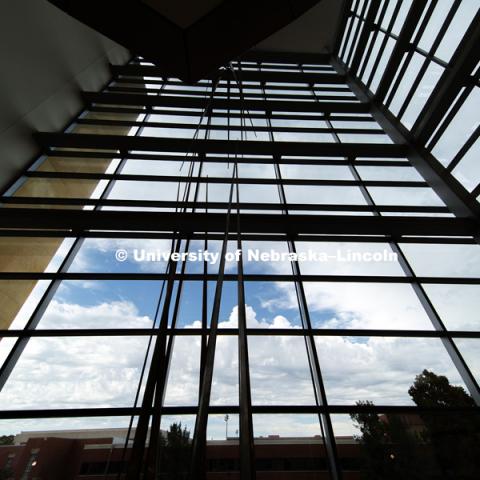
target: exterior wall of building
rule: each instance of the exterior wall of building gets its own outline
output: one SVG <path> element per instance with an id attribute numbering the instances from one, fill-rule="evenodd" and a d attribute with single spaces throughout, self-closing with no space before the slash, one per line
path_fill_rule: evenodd
<path id="1" fill-rule="evenodd" d="M 95 480 L 116 478 L 122 464 L 122 439 L 118 435 L 125 434 L 126 430 L 116 429 L 112 430 L 40 432 L 25 432 L 15 436 L 15 446 L 0 446 L 0 473 L 10 472 L 13 480 L 47 479 L 52 480 Z M 278 479 L 285 480 L 329 480 L 329 476 L 326 457 L 321 440 L 310 438 L 286 438 L 279 437 L 272 439 L 257 439 L 255 450 L 258 468 L 257 479 L 262 480 Z M 239 478 L 238 440 L 230 440 L 208 442 L 207 447 L 206 469 L 208 480 L 225 480 Z M 342 439 L 342 444 L 339 450 L 340 454 L 349 458 L 360 466 L 360 445 L 352 437 Z M 350 471 L 345 476 L 345 480 L 357 480 L 361 478 L 359 471 Z M 131 449 L 126 450 L 126 459 L 130 455 Z M 117 437 L 108 437 L 111 432 Z"/>

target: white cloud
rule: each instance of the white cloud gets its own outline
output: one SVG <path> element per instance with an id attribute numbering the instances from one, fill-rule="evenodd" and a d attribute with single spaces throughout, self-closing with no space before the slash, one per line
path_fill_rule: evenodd
<path id="1" fill-rule="evenodd" d="M 8 409 L 128 406 L 132 404 L 148 339 L 135 337 L 97 338 L 78 338 L 37 338 L 30 341 L 0 396 L 0 408 Z M 411 404 L 407 391 L 417 374 L 426 368 L 448 376 L 451 382 L 459 385 L 461 381 L 440 341 L 436 339 L 356 338 L 318 337 L 316 343 L 329 402 L 352 404 L 359 400 L 371 400 L 378 404 Z M 315 404 L 304 339 L 300 336 L 273 336 L 250 336 L 248 345 L 253 404 Z M 124 326 L 149 327 L 152 319 L 140 315 L 133 304 L 125 301 L 105 303 L 89 307 L 53 301 L 43 327 L 71 328 L 119 327 Z M 181 336 L 176 339 L 166 394 L 166 405 L 195 405 L 198 400 L 200 340 L 197 336 Z M 231 336 L 219 336 L 217 341 L 211 403 L 215 405 L 238 405 L 238 338 Z M 318 434 L 315 423 L 296 416 L 284 415 L 257 419 L 257 431 L 262 435 L 268 434 L 267 418 L 272 418 L 271 434 L 298 433 L 301 424 L 306 435 Z M 294 328 L 288 318 L 280 315 L 259 319 L 251 306 L 246 306 L 247 323 L 250 327 L 277 328 Z M 63 425 L 57 421 L 50 423 L 57 428 L 87 427 L 98 424 L 86 418 L 84 422 L 66 420 Z M 219 328 L 237 327 L 238 323 L 238 308 L 234 306 L 228 318 L 220 322 Z M 224 423 L 212 420 L 209 437 L 221 438 L 224 433 Z M 3 428 L 16 429 L 4 421 Z M 45 428 L 46 422 L 41 420 L 38 428 Z M 187 327 L 197 327 L 200 323 L 194 322 Z M 231 420 L 232 435 L 236 420 Z"/>
<path id="2" fill-rule="evenodd" d="M 6 409 L 69 408 L 115 406 L 127 406 L 132 404 L 138 382 L 141 365 L 145 356 L 147 337 L 71 337 L 67 338 L 53 337 L 51 338 L 34 338 L 29 341 L 22 355 L 0 395 L 0 408 Z M 47 315 L 42 321 L 42 328 L 119 328 L 126 327 L 147 328 L 151 326 L 152 320 L 145 316 L 140 316 L 135 306 L 129 302 L 111 302 L 89 307 L 52 301 Z"/>
<path id="3" fill-rule="evenodd" d="M 101 328 L 150 328 L 152 325 L 152 319 L 147 316 L 139 316 L 137 308 L 131 301 L 115 301 L 87 307 L 75 304 L 62 303 L 56 300 L 52 300 L 40 324 L 41 328 L 63 329 L 80 328 L 90 329 Z"/>
<path id="4" fill-rule="evenodd" d="M 474 277 L 480 276 L 480 248 L 478 245 L 418 244 L 403 244 L 401 247 L 417 276 Z"/>
<path id="5" fill-rule="evenodd" d="M 373 329 L 433 329 L 433 325 L 426 314 L 411 286 L 407 284 L 331 283 L 323 282 L 305 282 L 304 287 L 308 305 L 312 317 L 320 316 L 325 317 L 321 321 L 313 322 L 315 327 L 324 328 Z M 296 298 L 291 301 L 296 302 Z"/>
<path id="6" fill-rule="evenodd" d="M 327 392 L 328 399 L 331 404 L 350 404 L 360 400 L 369 400 L 379 405 L 408 405 L 413 404 L 407 392 L 416 376 L 426 368 L 440 375 L 446 375 L 451 383 L 464 385 L 451 360 L 439 339 L 413 338 L 392 338 L 374 337 L 361 339 L 346 337 L 317 337 L 316 341 L 320 364 Z"/>
<path id="7" fill-rule="evenodd" d="M 90 272 L 95 271 L 110 272 L 114 272 L 122 268 L 128 267 L 128 271 L 163 272 L 166 267 L 166 262 L 162 260 L 157 262 L 143 261 L 134 261 L 134 249 L 140 250 L 144 249 L 147 252 L 170 252 L 171 248 L 171 240 L 167 239 L 154 240 L 150 239 L 87 238 L 83 242 L 82 246 L 76 256 L 69 270 L 73 272 Z M 125 249 L 129 255 L 125 262 L 118 262 L 115 258 L 115 254 L 118 249 Z"/>

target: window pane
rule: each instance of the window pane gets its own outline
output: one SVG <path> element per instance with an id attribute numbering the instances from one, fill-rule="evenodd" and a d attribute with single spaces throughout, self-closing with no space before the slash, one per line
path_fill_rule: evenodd
<path id="1" fill-rule="evenodd" d="M 470 192 L 480 184 L 480 167 L 478 163 L 478 158 L 480 158 L 480 139 L 477 140 L 465 155 L 457 166 L 452 172 L 456 179 Z"/>
<path id="2" fill-rule="evenodd" d="M 480 247 L 476 245 L 444 245 L 438 244 L 434 245 L 422 244 L 402 244 L 402 249 L 414 271 L 418 276 L 449 277 L 476 277 L 480 275 Z"/>
<path id="3" fill-rule="evenodd" d="M 480 320 L 477 313 L 480 309 L 480 285 L 445 285 L 427 284 L 422 286 L 447 329 L 452 330 L 471 330 L 475 331 L 480 329 Z"/>
<path id="4" fill-rule="evenodd" d="M 301 337 L 276 336 L 272 335 L 267 337 L 259 336 L 249 336 L 248 341 L 251 391 L 252 395 L 252 405 L 315 405 L 315 400 L 305 344 L 305 340 Z"/>
<path id="5" fill-rule="evenodd" d="M 464 385 L 440 339 L 420 338 L 348 337 L 323 337 L 316 337 L 316 343 L 328 400 L 330 404 L 352 404 L 369 401 L 379 405 L 408 405 L 414 403 L 409 394 L 409 389 L 417 376 L 427 369 L 438 375 L 445 375 L 456 385 Z"/>
<path id="6" fill-rule="evenodd" d="M 336 204 L 347 205 L 345 204 L 365 205 L 366 202 L 359 188 L 357 187 L 329 186 L 284 185 L 284 187 L 287 203 L 312 204 Z"/>
<path id="7" fill-rule="evenodd" d="M 477 382 L 480 381 L 480 339 L 455 339 L 455 342 L 460 352 L 467 364 L 471 372 L 475 378 Z"/>
<path id="8" fill-rule="evenodd" d="M 304 256 L 304 261 L 299 262 L 302 274 L 313 275 L 395 275 L 404 276 L 404 273 L 398 262 L 397 255 L 393 252 L 388 244 L 375 243 L 296 242 L 297 253 Z"/>
<path id="9" fill-rule="evenodd" d="M 473 132 L 479 123 L 478 116 L 478 106 L 480 103 L 480 88 L 476 87 L 470 94 L 446 129 L 438 143 L 433 148 L 432 152 L 443 165 L 447 166 Z"/>
<path id="10" fill-rule="evenodd" d="M 164 403 L 167 406 L 188 406 L 197 405 L 198 401 L 199 382 L 200 372 L 200 336 L 177 336 L 174 341 L 173 351 L 170 364 Z"/>
<path id="11" fill-rule="evenodd" d="M 284 414 L 268 415 L 253 415 L 253 423 L 257 478 L 280 478 L 286 474 L 291 478 L 316 478 L 329 479 L 328 465 L 325 447 L 322 437 L 318 416 L 312 415 L 288 415 Z"/>
<path id="12" fill-rule="evenodd" d="M 407 479 L 422 478 L 446 478 L 444 472 L 452 472 L 454 478 L 463 478 L 472 480 L 477 476 L 480 451 L 477 439 L 479 420 L 478 413 L 414 413 L 408 412 L 397 414 L 379 412 L 345 415 L 332 415 L 332 421 L 341 466 L 347 478 L 403 478 Z M 378 477 L 379 471 L 382 476 Z"/>
<path id="13" fill-rule="evenodd" d="M 411 329 L 430 330 L 434 328 L 410 284 L 351 283 L 305 282 L 304 288 L 313 328 L 379 329 Z"/>
<path id="14" fill-rule="evenodd" d="M 295 287 L 294 283 L 284 282 L 245 282 L 246 315 L 248 328 L 284 328 L 301 327 L 299 310 Z"/>
<path id="15" fill-rule="evenodd" d="M 141 367 L 145 356 L 147 341 L 147 337 L 58 337 L 56 338 L 34 338 L 30 339 L 0 395 L 0 403 L 3 409 L 9 410 L 22 409 L 40 409 L 96 407 L 126 407 L 132 405 L 140 378 Z"/>
<path id="16" fill-rule="evenodd" d="M 314 165 L 288 165 L 282 164 L 280 167 L 282 178 L 287 179 L 299 179 L 332 180 L 352 180 L 354 179 L 353 175 L 348 167 L 344 166 Z"/>
<path id="17" fill-rule="evenodd" d="M 368 187 L 368 191 L 372 196 L 375 203 L 379 205 L 395 205 L 418 206 L 442 206 L 445 204 L 432 189 L 428 187 L 424 188 L 398 187 Z"/>

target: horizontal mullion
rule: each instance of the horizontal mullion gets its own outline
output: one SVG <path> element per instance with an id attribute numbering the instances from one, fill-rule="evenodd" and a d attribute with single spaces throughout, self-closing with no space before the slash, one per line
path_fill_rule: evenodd
<path id="1" fill-rule="evenodd" d="M 243 281 L 248 282 L 263 282 L 267 281 L 278 282 L 308 282 L 331 283 L 365 283 L 410 284 L 414 283 L 431 284 L 480 285 L 480 278 L 438 277 L 379 276 L 363 275 L 304 275 L 282 274 L 243 274 Z M 127 273 L 106 273 L 40 272 L 0 272 L 0 279 L 12 281 L 17 280 L 166 280 L 170 278 L 176 281 L 218 281 L 218 274 L 209 274 L 177 273 L 170 277 L 164 273 L 141 273 L 137 272 Z M 236 274 L 224 274 L 224 281 L 238 281 L 240 276 Z"/>
<path id="2" fill-rule="evenodd" d="M 399 330 L 377 329 L 323 329 L 271 328 L 247 328 L 246 332 L 247 336 L 289 336 L 302 337 L 308 335 L 318 336 L 367 337 L 412 338 L 480 338 L 480 331 L 474 331 Z M 8 330 L 0 330 L 0 338 L 78 337 L 105 337 L 128 336 L 158 336 L 162 335 L 187 336 L 210 335 L 210 328 L 169 328 L 165 331 L 157 328 L 131 328 L 59 329 L 38 329 Z M 239 336 L 239 328 L 218 328 L 217 335 L 228 336 Z"/>
<path id="3" fill-rule="evenodd" d="M 194 116 L 199 117 L 201 112 L 194 112 L 181 110 L 177 110 L 173 113 L 169 110 L 161 110 L 130 107 L 117 107 L 113 106 L 91 105 L 88 110 L 90 112 L 110 113 L 121 114 L 129 113 L 140 114 L 173 114 L 176 116 Z M 303 115 L 299 114 L 291 115 L 272 112 L 270 118 L 275 120 L 279 119 L 305 121 L 317 120 L 344 121 L 366 122 L 370 123 L 374 120 L 370 117 L 348 115 L 339 116 L 334 113 L 326 115 L 320 112 L 314 115 Z M 232 112 L 228 113 L 214 112 L 214 117 L 221 118 L 245 118 L 245 115 Z M 267 118 L 265 114 L 252 112 L 248 111 L 248 117 L 254 119 L 263 119 Z"/>
<path id="4" fill-rule="evenodd" d="M 384 134 L 383 129 L 339 128 L 324 128 L 302 127 L 290 127 L 272 126 L 271 128 L 266 126 L 250 126 L 246 118 L 247 125 L 219 125 L 202 123 L 201 125 L 184 123 L 169 123 L 149 121 L 136 121 L 109 119 L 99 119 L 79 118 L 75 123 L 82 125 L 120 126 L 133 127 L 145 127 L 175 129 L 180 129 L 208 131 L 234 131 L 257 132 L 268 132 L 307 133 L 330 133 L 363 134 L 367 135 L 372 134 Z"/>
<path id="5" fill-rule="evenodd" d="M 275 82 L 316 83 L 320 83 L 343 84 L 345 81 L 345 77 L 334 72 L 330 73 L 320 72 L 310 72 L 306 73 L 302 72 L 256 71 L 242 70 L 241 76 L 243 82 L 249 81 L 270 82 Z M 154 66 L 140 65 L 112 65 L 111 68 L 113 75 L 122 75 L 140 77 L 162 77 L 165 73 L 159 68 Z M 223 72 L 222 80 L 230 80 L 235 81 L 234 75 L 228 71 Z"/>
<path id="6" fill-rule="evenodd" d="M 13 204 L 30 204 L 37 205 L 41 204 L 56 205 L 93 205 L 131 207 L 144 207 L 198 209 L 229 209 L 229 203 L 225 202 L 197 202 L 141 200 L 93 199 L 89 198 L 33 197 L 11 197 L 1 196 L 0 203 Z M 288 205 L 288 211 L 304 210 L 307 211 L 332 211 L 365 212 L 381 211 L 388 212 L 431 213 L 450 213 L 448 207 L 434 206 L 368 205 L 321 204 L 301 204 L 293 203 Z M 284 211 L 285 205 L 278 203 L 235 203 L 231 203 L 231 209 L 252 210 L 277 210 Z"/>
<path id="7" fill-rule="evenodd" d="M 107 87 L 108 88 L 120 86 L 125 83 L 144 85 L 149 84 L 156 85 L 160 85 L 164 87 L 161 91 L 165 91 L 166 86 L 167 87 L 183 85 L 181 83 L 169 81 L 170 80 L 165 81 L 153 79 L 145 79 L 134 77 L 130 78 L 126 77 L 120 77 L 116 76 L 112 81 L 116 83 Z M 311 91 L 311 84 L 307 86 L 271 85 L 265 85 L 266 89 L 273 90 L 297 91 L 302 90 Z M 320 91 L 345 92 L 351 92 L 350 88 L 346 85 L 342 86 L 335 84 L 330 86 L 314 86 L 315 90 Z M 257 89 L 261 88 L 260 86 L 244 84 L 242 89 Z M 207 85 L 201 85 L 205 90 L 207 94 L 211 93 L 211 84 Z M 187 91 L 196 92 L 200 94 L 205 93 L 200 90 L 188 90 L 188 85 L 186 85 Z M 238 88 L 236 83 L 232 83 L 230 88 Z M 222 88 L 229 88 L 225 85 L 218 85 Z M 177 89 L 172 89 L 172 91 L 181 91 Z"/>
<path id="8" fill-rule="evenodd" d="M 162 151 L 199 153 L 244 154 L 259 155 L 272 154 L 295 156 L 323 156 L 390 158 L 403 158 L 408 155 L 410 147 L 405 144 L 348 143 L 322 142 L 281 142 L 201 139 L 191 140 L 157 137 L 87 134 L 38 132 L 34 136 L 38 143 L 45 148 L 51 147 L 103 149 L 127 152 L 131 150 L 142 151 Z"/>
<path id="9" fill-rule="evenodd" d="M 285 111 L 316 112 L 368 113 L 370 109 L 369 103 L 363 102 L 344 101 L 340 102 L 316 102 L 313 98 L 313 102 L 269 100 L 243 100 L 213 99 L 210 103 L 209 99 L 151 95 L 130 93 L 96 92 L 82 92 L 83 99 L 89 103 L 104 104 L 145 106 L 154 107 L 154 106 L 163 107 L 196 108 L 204 110 L 208 101 L 212 109 L 255 110 Z"/>
<path id="10" fill-rule="evenodd" d="M 340 159 L 336 160 L 330 159 L 321 159 L 269 158 L 246 158 L 240 157 L 235 160 L 239 164 L 246 163 L 272 164 L 272 162 L 284 165 L 336 165 L 347 166 L 352 163 L 348 160 Z M 170 161 L 196 161 L 208 163 L 231 163 L 233 159 L 229 158 L 209 156 L 184 158 L 179 156 L 171 156 L 163 154 L 143 154 L 127 153 L 121 156 L 126 159 L 140 160 L 159 161 L 165 160 Z M 53 157 L 60 157 L 90 159 L 100 159 L 111 158 L 111 156 L 101 152 L 71 151 L 53 150 L 48 152 L 48 156 Z M 409 160 L 399 160 L 390 161 L 374 160 L 354 160 L 356 166 L 371 166 L 394 167 L 411 167 Z"/>
<path id="11" fill-rule="evenodd" d="M 251 414 L 316 414 L 321 413 L 338 414 L 368 413 L 410 415 L 426 412 L 436 413 L 440 415 L 447 415 L 464 413 L 480 413 L 480 406 L 468 407 L 438 406 L 422 407 L 408 405 L 404 406 L 380 405 L 352 405 L 251 405 Z M 0 419 L 70 418 L 83 417 L 115 417 L 120 416 L 124 417 L 137 416 L 142 413 L 153 414 L 153 408 L 137 407 L 90 407 L 86 408 L 44 409 L 0 410 Z M 197 415 L 199 406 L 163 406 L 160 411 L 164 415 Z M 239 414 L 241 408 L 237 405 L 226 405 L 222 406 L 208 406 L 208 414 Z"/>
<path id="12" fill-rule="evenodd" d="M 412 49 L 416 52 L 420 54 L 432 62 L 437 64 L 443 67 L 444 68 L 449 68 L 449 63 L 437 57 L 432 53 L 425 50 L 416 45 L 417 46 L 412 47 Z M 435 51 L 438 49 L 434 48 L 431 48 L 431 51 Z"/>
<path id="13" fill-rule="evenodd" d="M 210 98 L 212 91 L 201 92 L 185 90 L 179 90 L 157 89 L 134 87 L 111 86 L 104 90 L 104 92 L 114 92 L 112 93 L 122 92 L 144 94 L 146 95 L 156 93 L 160 96 L 184 97 L 199 98 L 203 99 Z M 263 100 L 283 100 L 287 99 L 317 101 L 315 100 L 332 101 L 353 101 L 357 100 L 353 94 L 349 96 L 325 95 L 317 95 L 315 98 L 312 94 L 300 95 L 296 95 L 269 93 L 243 93 L 243 97 L 250 97 L 246 100 L 254 99 Z M 213 97 L 213 102 L 217 99 L 234 100 L 241 100 L 240 93 L 230 92 L 221 92 L 215 91 Z"/>
<path id="14" fill-rule="evenodd" d="M 296 185 L 329 186 L 346 186 L 353 187 L 357 186 L 376 187 L 395 187 L 418 188 L 428 187 L 427 182 L 417 181 L 386 181 L 374 180 L 370 181 L 354 180 L 328 180 L 300 179 L 250 178 L 206 177 L 170 176 L 153 175 L 131 174 L 107 174 L 75 172 L 58 172 L 32 171 L 24 173 L 25 177 L 38 178 L 69 179 L 119 180 L 128 181 L 171 182 L 225 184 L 253 184 L 276 185 Z"/>
<path id="15" fill-rule="evenodd" d="M 184 238 L 188 238 L 190 234 L 210 232 L 220 234 L 225 232 L 226 213 L 185 213 L 179 212 L 87 210 L 74 209 L 2 208 L 0 212 L 0 219 L 3 229 L 34 229 L 69 230 L 76 235 L 81 235 L 85 232 L 110 231 L 117 234 L 119 238 L 131 232 L 152 232 L 164 234 L 176 232 Z M 241 213 L 242 234 L 280 234 L 299 241 L 307 235 L 327 235 L 333 240 L 335 235 L 368 235 L 391 236 L 398 239 L 407 236 L 414 238 L 421 236 L 436 237 L 450 237 L 454 236 L 471 238 L 478 234 L 478 223 L 471 218 L 440 217 L 373 216 L 297 214 L 291 215 Z M 236 229 L 237 215 L 233 212 L 230 216 L 230 230 L 233 234 Z M 344 237 L 343 241 L 347 241 L 348 237 Z"/>
<path id="16" fill-rule="evenodd" d="M 172 232 L 118 231 L 100 230 L 78 232 L 70 230 L 12 229 L 0 229 L 0 237 L 55 238 L 76 238 L 80 236 L 84 238 L 161 239 L 177 239 L 179 234 Z M 476 245 L 477 243 L 473 238 L 463 237 L 416 237 L 397 235 L 393 238 L 390 234 L 373 236 L 365 235 L 335 235 L 329 234 L 322 236 L 322 234 L 300 234 L 295 236 L 297 241 L 316 242 L 320 243 L 325 242 L 383 243 L 389 242 L 394 240 L 402 243 L 427 244 L 443 244 Z M 277 233 L 244 233 L 239 236 L 242 241 L 287 241 L 292 235 Z M 187 233 L 182 235 L 181 240 L 222 240 L 226 237 L 224 233 Z M 237 241 L 238 233 L 231 233 L 226 236 L 229 241 Z"/>

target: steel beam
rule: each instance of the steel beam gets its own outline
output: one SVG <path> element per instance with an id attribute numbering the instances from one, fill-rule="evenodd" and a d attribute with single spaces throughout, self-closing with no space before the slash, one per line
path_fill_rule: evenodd
<path id="1" fill-rule="evenodd" d="M 344 83 L 344 78 L 334 72 L 330 73 L 319 72 L 317 73 L 287 72 L 280 71 L 276 72 L 270 71 L 254 71 L 242 70 L 242 81 L 279 82 L 325 83 L 340 84 Z M 165 74 L 159 67 L 151 66 L 130 64 L 121 66 L 113 65 L 111 67 L 113 75 L 144 77 L 161 77 Z M 225 80 L 235 80 L 230 71 L 225 71 L 222 77 Z M 212 79 L 213 75 L 206 78 Z"/>
<path id="2" fill-rule="evenodd" d="M 419 277 L 375 275 L 312 275 L 264 274 L 244 274 L 244 282 L 293 282 L 297 281 L 310 282 L 345 283 L 364 283 L 409 284 L 416 282 L 427 284 L 473 285 L 480 285 L 480 278 L 476 277 Z M 13 281 L 18 280 L 150 280 L 167 280 L 167 275 L 162 273 L 51 273 L 29 272 L 0 272 L 0 279 Z M 201 282 L 205 280 L 210 281 L 218 281 L 218 275 L 214 274 L 203 275 L 186 273 L 185 275 L 175 274 L 174 280 L 180 280 Z M 238 282 L 238 274 L 225 274 L 223 278 L 226 282 Z"/>
<path id="3" fill-rule="evenodd" d="M 379 405 L 330 405 L 326 406 L 296 405 L 276 405 L 274 406 L 252 406 L 252 414 L 338 414 L 371 413 L 384 414 L 415 415 L 428 412 L 446 416 L 456 414 L 480 414 L 480 407 L 432 407 Z M 0 419 L 4 420 L 11 419 L 62 418 L 99 417 L 113 417 L 138 416 L 143 410 L 139 407 L 105 407 L 103 408 L 51 409 L 7 410 L 0 411 Z M 164 415 L 195 415 L 197 406 L 186 406 L 184 407 L 164 407 Z M 225 406 L 209 406 L 209 414 L 239 414 L 239 405 L 227 405 Z"/>
<path id="4" fill-rule="evenodd" d="M 391 55 L 380 82 L 375 94 L 375 99 L 378 103 L 382 103 L 397 73 L 404 55 L 408 50 L 414 33 L 424 10 L 428 4 L 428 0 L 414 0 L 409 11 L 400 33 L 394 49 Z"/>
<path id="5" fill-rule="evenodd" d="M 75 337 L 95 337 L 142 336 L 154 337 L 165 334 L 157 329 L 147 328 L 98 328 L 93 331 L 89 329 L 46 329 L 24 330 L 0 330 L 0 337 L 5 338 Z M 396 337 L 417 338 L 480 338 L 480 331 L 431 330 L 348 329 L 326 329 L 312 328 L 311 331 L 313 336 L 384 337 L 394 338 Z M 246 328 L 246 336 L 305 336 L 304 331 L 300 329 L 280 328 Z M 185 336 L 209 335 L 210 331 L 209 327 L 195 328 L 170 328 L 166 330 L 166 335 Z M 229 328 L 220 328 L 216 335 L 225 336 L 239 336 L 239 328 Z"/>
<path id="6" fill-rule="evenodd" d="M 387 157 L 404 158 L 408 152 L 408 146 L 399 144 L 363 144 L 347 143 L 343 144 L 314 142 L 279 142 L 253 141 L 199 140 L 151 137 L 144 136 L 140 137 L 115 135 L 78 134 L 70 133 L 51 133 L 44 132 L 33 134 L 42 147 L 103 149 L 126 151 L 130 150 L 145 151 L 161 151 L 201 153 L 241 154 L 258 155 L 274 154 L 308 156 L 308 155 L 350 157 L 374 157 L 378 158 Z"/>
<path id="7" fill-rule="evenodd" d="M 369 109 L 368 104 L 353 101 L 335 102 L 323 101 L 320 109 L 316 102 L 271 100 L 266 105 L 265 100 L 243 100 L 213 98 L 211 108 L 225 110 L 229 109 L 238 110 L 245 108 L 252 112 L 259 111 L 264 112 L 267 107 L 272 111 L 313 112 L 320 114 L 324 112 L 357 113 L 367 113 Z M 98 92 L 82 92 L 82 98 L 89 104 L 115 105 L 157 107 L 164 107 L 185 108 L 203 110 L 206 106 L 206 98 L 201 98 L 149 95 L 138 93 Z M 190 110 L 191 115 L 198 113 Z"/>
<path id="8" fill-rule="evenodd" d="M 480 10 L 473 20 L 454 54 L 447 68 L 443 74 L 425 106 L 414 125 L 412 129 L 414 138 L 418 144 L 424 146 L 446 114 L 453 104 L 462 87 L 469 85 L 469 79 L 480 60 Z"/>
<path id="9" fill-rule="evenodd" d="M 222 232 L 225 226 L 225 215 L 218 213 L 135 212 L 98 210 L 96 211 L 59 209 L 55 210 L 40 209 L 2 208 L 0 212 L 0 222 L 3 228 L 55 229 L 72 230 L 77 234 L 86 231 L 116 231 L 118 237 L 128 236 L 128 231 L 177 231 L 184 235 L 207 230 L 211 232 Z M 334 234 L 387 235 L 397 237 L 408 235 L 449 236 L 472 236 L 479 233 L 479 222 L 469 218 L 429 217 L 400 217 L 296 215 L 252 214 L 243 213 L 242 218 L 242 233 L 277 233 L 298 235 L 303 234 Z M 236 214 L 231 213 L 230 228 L 235 226 Z M 24 230 L 24 235 L 35 236 L 35 231 Z"/>
<path id="10" fill-rule="evenodd" d="M 450 211 L 459 217 L 469 217 L 480 222 L 480 205 L 469 193 L 430 152 L 425 149 L 390 111 L 379 102 L 378 96 L 372 96 L 355 76 L 347 76 L 347 82 L 361 99 L 371 99 L 371 113 L 380 125 L 393 140 L 402 144 L 408 149 L 407 157 L 411 163 L 448 207 Z M 337 59 L 334 63 L 338 71 L 345 72 L 345 65 Z"/>
<path id="11" fill-rule="evenodd" d="M 369 7 L 368 12 L 364 21 L 363 29 L 360 35 L 350 68 L 352 74 L 356 75 L 362 58 L 365 53 L 366 48 L 371 32 L 373 31 L 375 19 L 381 4 L 381 0 L 372 0 Z"/>

